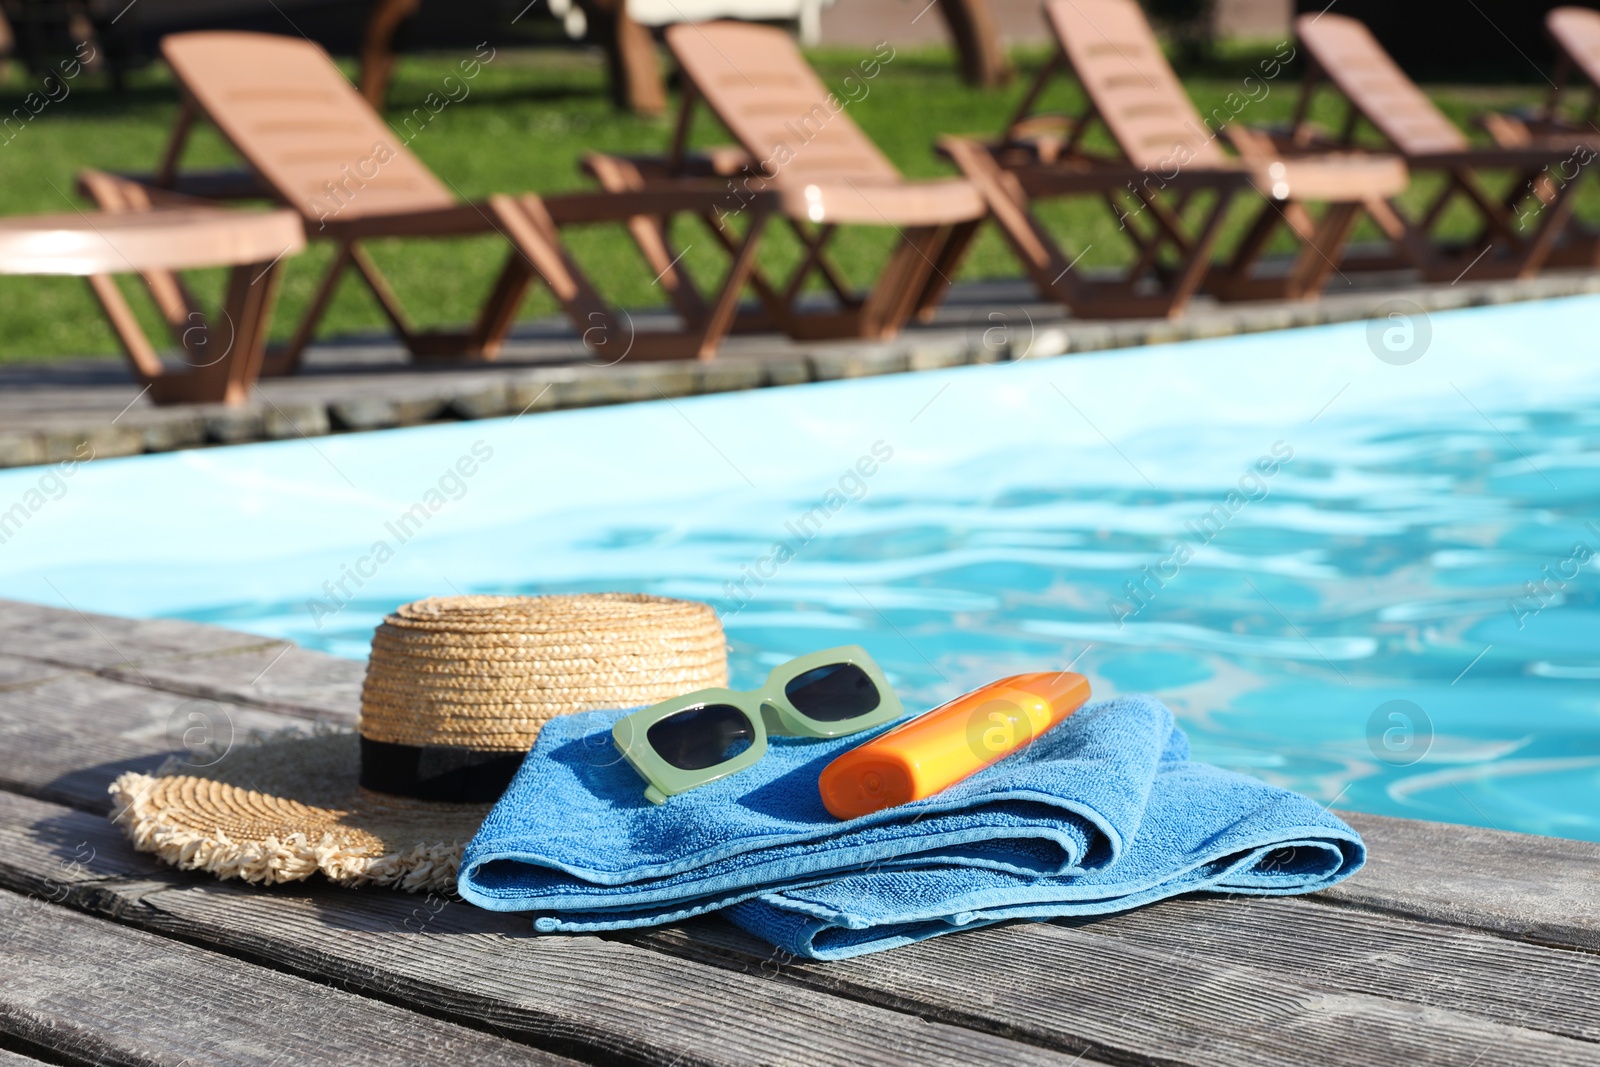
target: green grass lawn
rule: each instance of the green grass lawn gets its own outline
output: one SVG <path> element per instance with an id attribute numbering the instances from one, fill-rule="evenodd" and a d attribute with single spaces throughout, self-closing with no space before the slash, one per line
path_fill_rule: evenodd
<path id="1" fill-rule="evenodd" d="M 575 51 L 501 49 L 469 83 L 466 97 L 450 82 L 452 102 L 420 128 L 403 122 L 430 92 L 442 95 L 462 56 L 415 56 L 401 60 L 387 117 L 418 155 L 465 198 L 501 191 L 552 192 L 585 186 L 576 164 L 584 150 L 649 151 L 666 147 L 671 121 L 642 119 L 611 109 L 598 57 Z M 29 123 L 0 131 L 0 213 L 63 212 L 83 205 L 72 187 L 79 168 L 147 169 L 157 161 L 177 108 L 172 82 L 159 64 L 133 77 L 127 90 L 115 95 L 87 73 L 70 82 L 70 95 L 49 104 Z M 908 175 L 934 176 L 953 172 L 930 151 L 937 133 L 998 131 L 1045 56 L 1040 50 L 1016 54 L 1020 77 L 1003 91 L 986 92 L 962 86 L 947 50 L 901 50 L 849 105 L 849 113 Z M 451 241 L 392 241 L 375 244 L 374 254 L 417 319 L 424 324 L 460 323 L 472 315 L 506 254 L 500 238 Z M 0 280 L 0 361 L 118 352 L 81 279 L 8 277 Z M 571 246 L 610 298 L 629 307 L 661 304 L 662 296 L 619 227 L 597 227 L 574 232 Z M 1098 200 L 1051 204 L 1045 214 L 1086 267 L 1124 263 L 1130 254 L 1113 217 Z M 1478 112 L 1534 103 L 1542 94 L 1531 86 L 1436 88 L 1432 94 L 1450 116 L 1465 125 Z M 1240 50 L 1185 78 L 1203 113 L 1224 103 L 1265 51 Z M 272 335 L 288 336 L 329 256 L 326 246 L 315 246 L 289 263 Z M 841 234 L 835 258 L 847 276 L 859 284 L 871 279 L 897 239 L 891 230 L 866 229 Z M 363 288 L 347 279 L 323 323 L 322 337 L 383 329 L 385 322 Z M 1291 67 L 1241 112 L 1238 119 L 1253 124 L 1285 120 L 1298 90 Z M 961 272 L 968 279 L 1016 276 L 1019 271 L 999 236 L 987 229 Z M 867 51 L 818 50 L 810 56 L 825 83 L 842 90 Z M 185 161 L 198 167 L 232 162 L 228 148 L 206 128 L 193 139 Z M 689 262 L 707 273 L 721 269 L 708 237 L 685 231 Z M 0 102 L 9 112 L 37 84 L 15 69 L 0 86 Z M 778 271 L 796 255 L 793 239 L 769 239 L 764 261 Z M 1076 111 L 1082 100 L 1071 80 L 1062 80 L 1047 102 L 1053 108 Z M 555 304 L 541 290 L 525 303 L 523 318 L 548 316 Z M 698 144 L 727 139 L 704 113 L 694 129 Z M 1343 108 L 1324 95 L 1316 117 L 1337 126 Z M 220 292 L 220 272 L 206 272 L 195 287 L 207 299 Z M 1585 188 L 1579 212 L 1600 203 L 1600 193 Z M 1249 208 L 1241 204 L 1228 232 L 1238 234 Z M 1419 200 L 1428 190 L 1414 187 L 1408 196 Z M 1457 228 L 1468 222 L 1460 207 Z"/>

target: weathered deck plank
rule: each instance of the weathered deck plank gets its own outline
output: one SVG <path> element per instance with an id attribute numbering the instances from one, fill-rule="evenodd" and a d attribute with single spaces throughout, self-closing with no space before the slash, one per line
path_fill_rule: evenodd
<path id="1" fill-rule="evenodd" d="M 183 658 L 165 658 L 130 666 L 104 668 L 97 673 L 109 679 L 157 687 L 180 694 L 264 708 L 299 717 L 354 723 L 366 664 L 308 651 L 287 642 L 273 642 L 235 651 Z"/>
<path id="2" fill-rule="evenodd" d="M 328 1062 L 354 1065 L 408 1063 L 459 1067 L 463 1064 L 572 1064 L 570 1060 L 448 1022 L 417 1015 L 397 1007 L 65 909 L 40 900 L 0 890 L 0 928 L 5 929 L 6 980 L 0 984 L 0 1031 L 27 1047 L 77 1062 L 261 1064 Z"/>
<path id="3" fill-rule="evenodd" d="M 997 1062 L 1069 1066 L 1081 1050 L 1052 1051 L 882 1008 L 597 938 L 533 935 L 526 918 L 477 910 L 462 903 L 379 890 L 349 892 L 322 885 L 264 890 L 176 872 L 134 851 L 102 817 L 0 791 L 0 886 L 290 972 L 586 1059 L 672 1064 L 872 1064 Z"/>
<path id="4" fill-rule="evenodd" d="M 1084 1042 L 1095 1056 L 1118 1062 L 1266 1064 L 1337 1064 L 1600 1063 L 1591 1025 L 1561 1017 L 1574 989 L 1592 988 L 1600 975 L 1600 960 L 1453 930 L 1418 973 L 1369 973 L 1380 965 L 1368 944 L 1339 940 L 1344 931 L 1326 928 L 1319 918 L 1335 909 L 1309 904 L 1296 936 L 1320 947 L 1320 961 L 1273 961 L 1215 944 L 1209 952 L 1196 951 L 1195 934 L 1180 920 L 1164 924 L 1164 936 L 1137 939 L 1116 935 L 1114 918 L 1074 924 L 1030 923 L 977 931 L 833 964 L 787 958 L 742 932 L 714 919 L 622 937 L 706 962 L 782 974 L 798 984 L 1044 1044 L 1067 1040 Z M 1271 930 L 1283 900 L 1235 901 L 1229 947 Z M 1489 973 L 1506 998 L 1480 996 L 1470 985 Z M 1143 910 L 1157 916 L 1184 902 L 1165 902 Z M 1425 937 L 1420 924 L 1410 924 L 1412 937 Z M 1516 997 L 1535 1002 L 1519 1012 Z"/>
<path id="5" fill-rule="evenodd" d="M 182 657 L 262 646 L 271 642 L 261 637 L 197 623 L 166 619 L 140 620 L 81 612 L 67 607 L 59 608 L 0 598 L 0 625 L 5 635 L 5 653 L 69 668 L 94 670 L 173 657 Z"/>
<path id="6" fill-rule="evenodd" d="M 62 674 L 67 670 L 41 661 L 0 653 L 0 690 L 4 690 L 32 685 L 44 679 Z"/>
<path id="7" fill-rule="evenodd" d="M 1374 861 L 1358 876 L 1327 892 L 1325 898 L 1366 908 L 1489 930 L 1534 942 L 1600 951 L 1600 844 L 1457 825 L 1419 822 L 1358 813 L 1341 813 L 1365 838 Z"/>
<path id="8" fill-rule="evenodd" d="M 34 685 L 0 691 L 0 737 L 13 757 L 0 762 L 0 787 L 103 812 L 111 808 L 107 788 L 124 769 L 154 770 L 175 750 L 184 753 L 185 734 L 195 746 L 192 758 L 209 762 L 217 756 L 206 740 L 222 745 L 248 743 L 252 733 L 269 734 L 292 728 L 310 728 L 304 720 L 257 708 L 214 702 L 83 673 L 67 673 Z"/>
<path id="9" fill-rule="evenodd" d="M 1600 989 L 1600 955 L 1583 952 L 1557 952 L 1490 933 L 1351 909 L 1331 908 L 1317 898 L 1195 897 L 1070 925 L 1156 949 L 1180 945 L 1185 958 L 1202 962 L 1232 962 L 1291 980 L 1463 1012 L 1508 1025 L 1525 1026 L 1588 1041 L 1600 1041 L 1600 998 L 1572 998 L 1572 990 Z"/>

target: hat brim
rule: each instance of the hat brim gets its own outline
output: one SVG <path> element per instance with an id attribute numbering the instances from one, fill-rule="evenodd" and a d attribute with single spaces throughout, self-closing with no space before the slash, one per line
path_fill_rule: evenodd
<path id="1" fill-rule="evenodd" d="M 493 805 L 447 804 L 381 794 L 359 787 L 359 736 L 348 732 L 280 737 L 238 746 L 210 767 L 171 762 L 153 775 L 129 771 L 113 782 L 114 821 L 125 828 L 135 847 L 178 867 L 259 884 L 302 881 L 319 873 L 342 886 L 376 885 L 415 891 L 452 891 L 462 852 Z"/>

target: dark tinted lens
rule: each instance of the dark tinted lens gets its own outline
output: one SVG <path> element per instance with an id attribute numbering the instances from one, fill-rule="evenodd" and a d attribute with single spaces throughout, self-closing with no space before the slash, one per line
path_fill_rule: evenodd
<path id="1" fill-rule="evenodd" d="M 754 737 L 754 727 L 744 712 L 732 705 L 716 704 L 688 708 L 659 721 L 648 729 L 647 738 L 652 748 L 672 766 L 686 770 L 702 770 L 729 761 L 750 747 Z"/>
<path id="2" fill-rule="evenodd" d="M 859 667 L 852 664 L 833 664 L 806 671 L 785 685 L 785 694 L 795 709 L 814 721 L 837 722 L 857 717 L 877 709 L 880 702 L 880 694 L 868 674 Z"/>

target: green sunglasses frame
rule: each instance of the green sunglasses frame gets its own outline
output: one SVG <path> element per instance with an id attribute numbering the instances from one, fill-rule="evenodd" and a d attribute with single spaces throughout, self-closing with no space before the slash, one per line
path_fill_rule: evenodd
<path id="1" fill-rule="evenodd" d="M 879 666 L 862 647 L 851 645 L 826 649 L 795 658 L 774 668 L 761 688 L 745 691 L 717 688 L 703 689 L 666 700 L 622 718 L 612 729 L 614 745 L 626 761 L 648 784 L 644 797 L 656 805 L 666 802 L 667 798 L 727 777 L 756 764 L 766 753 L 768 735 L 830 738 L 850 735 L 898 719 L 904 709 Z M 648 740 L 648 731 L 660 721 L 696 706 L 728 704 L 741 710 L 752 724 L 754 735 L 750 747 L 732 759 L 697 771 L 673 766 L 657 753 Z M 853 665 L 865 673 L 881 695 L 877 708 L 850 719 L 827 722 L 810 718 L 794 707 L 785 691 L 788 684 L 805 673 L 829 665 Z"/>

